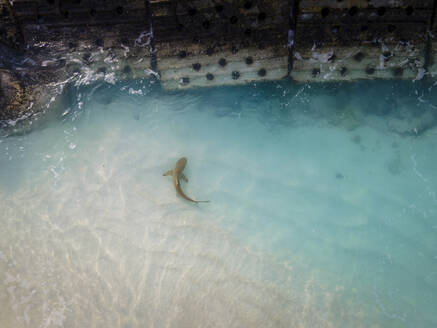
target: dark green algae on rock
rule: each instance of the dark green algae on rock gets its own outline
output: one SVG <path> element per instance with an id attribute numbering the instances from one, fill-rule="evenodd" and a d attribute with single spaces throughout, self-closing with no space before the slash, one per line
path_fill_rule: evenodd
<path id="1" fill-rule="evenodd" d="M 19 135 L 28 133 L 39 126 L 43 126 L 46 121 L 52 116 L 57 114 L 58 109 L 62 108 L 64 99 L 63 86 L 35 82 L 35 74 L 29 74 L 25 71 L 0 68 L 0 131 L 2 136 Z"/>
<path id="2" fill-rule="evenodd" d="M 25 87 L 23 83 L 19 79 L 16 73 L 4 69 L 0 69 L 0 120 L 5 124 L 9 121 L 14 121 L 26 115 L 26 111 L 32 101 L 32 96 L 29 89 Z"/>

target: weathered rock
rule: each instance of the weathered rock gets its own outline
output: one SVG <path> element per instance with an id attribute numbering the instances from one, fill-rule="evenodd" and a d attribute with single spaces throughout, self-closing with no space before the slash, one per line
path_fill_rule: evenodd
<path id="1" fill-rule="evenodd" d="M 0 68 L 0 121 L 13 120 L 18 119 L 22 117 L 26 114 L 32 100 L 30 92 L 23 84 L 19 79 L 17 75 L 9 71 Z"/>
<path id="2" fill-rule="evenodd" d="M 67 82 L 60 82 L 65 80 L 65 76 L 55 71 L 44 71 L 36 70 L 34 71 L 22 69 L 19 74 L 10 70 L 0 69 L 0 126 L 8 135 L 13 134 L 22 134 L 30 131 L 43 123 L 52 117 L 57 115 L 58 110 L 62 110 L 64 106 L 64 88 Z M 42 115 L 47 113 L 50 115 Z"/>

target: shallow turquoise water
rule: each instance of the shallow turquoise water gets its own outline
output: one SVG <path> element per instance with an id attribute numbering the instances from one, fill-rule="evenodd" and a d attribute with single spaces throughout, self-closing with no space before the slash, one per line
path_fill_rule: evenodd
<path id="1" fill-rule="evenodd" d="M 64 106 L 46 123 L 28 134 L 0 138 L 0 327 L 401 327 L 437 327 L 437 170 L 437 130 L 432 124 L 437 114 L 437 91 L 433 83 L 376 81 L 347 84 L 295 85 L 284 83 L 260 84 L 245 87 L 209 89 L 187 92 L 163 93 L 147 81 L 72 88 Z M 207 204 L 191 205 L 177 196 L 168 177 L 161 176 L 182 156 L 189 158 L 185 173 L 190 181 L 182 187 L 191 198 L 212 200 Z"/>

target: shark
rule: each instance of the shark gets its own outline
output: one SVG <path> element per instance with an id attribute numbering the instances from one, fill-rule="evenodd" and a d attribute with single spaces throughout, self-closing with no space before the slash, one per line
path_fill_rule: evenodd
<path id="1" fill-rule="evenodd" d="M 172 176 L 173 182 L 173 184 L 177 193 L 178 194 L 183 198 L 191 202 L 198 203 L 204 202 L 205 203 L 210 201 L 208 200 L 195 200 L 189 197 L 182 191 L 180 183 L 180 179 L 185 180 L 183 181 L 188 182 L 187 178 L 182 172 L 187 164 L 187 160 L 184 156 L 177 161 L 173 170 L 170 170 L 164 173 L 163 176 Z"/>

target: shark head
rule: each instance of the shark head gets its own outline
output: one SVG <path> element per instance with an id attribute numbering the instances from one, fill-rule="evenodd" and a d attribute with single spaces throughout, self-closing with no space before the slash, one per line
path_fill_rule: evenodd
<path id="1" fill-rule="evenodd" d="M 181 172 L 185 167 L 187 162 L 187 159 L 185 157 L 181 157 L 183 158 L 180 158 L 177 162 L 175 166 L 176 170 L 177 171 Z"/>

